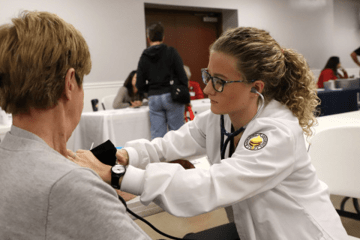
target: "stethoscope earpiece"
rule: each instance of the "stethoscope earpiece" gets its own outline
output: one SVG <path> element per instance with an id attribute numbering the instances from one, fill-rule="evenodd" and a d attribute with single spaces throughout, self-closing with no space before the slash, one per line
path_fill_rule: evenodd
<path id="1" fill-rule="evenodd" d="M 251 87 L 251 92 L 254 93 L 260 94 L 259 93 L 256 89 L 256 88 L 253 87 L 252 89 Z"/>

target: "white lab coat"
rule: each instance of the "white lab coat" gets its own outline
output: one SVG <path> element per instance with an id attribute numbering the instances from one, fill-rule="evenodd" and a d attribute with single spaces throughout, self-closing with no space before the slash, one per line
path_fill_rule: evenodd
<path id="1" fill-rule="evenodd" d="M 263 110 L 258 117 L 250 122 L 243 134 L 236 149 L 231 158 L 220 160 L 220 116 L 214 114 L 209 111 L 196 116 L 194 120 L 186 124 L 177 131 L 168 132 L 163 138 L 157 138 L 152 141 L 140 140 L 128 142 L 125 147 L 129 154 L 130 164 L 122 182 L 122 190 L 139 195 L 142 202 L 148 204 L 153 201 L 168 212 L 176 216 L 189 217 L 211 211 L 217 208 L 232 205 L 237 229 L 241 240 L 265 240 L 274 239 L 278 240 L 337 239 L 347 239 L 347 234 L 330 200 L 327 186 L 317 179 L 315 170 L 307 153 L 303 133 L 297 119 L 287 107 L 273 99 Z M 179 164 L 157 163 L 153 162 L 167 161 L 206 153 L 211 165 L 210 170 L 198 169 L 184 170 Z M 255 133 L 262 133 L 262 144 L 258 150 L 248 149 L 250 141 L 248 137 Z M 229 117 L 225 115 L 225 127 L 230 133 L 231 125 Z"/>

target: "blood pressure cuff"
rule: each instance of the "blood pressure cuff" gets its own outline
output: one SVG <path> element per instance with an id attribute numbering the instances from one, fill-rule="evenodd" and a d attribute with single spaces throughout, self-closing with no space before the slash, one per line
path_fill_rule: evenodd
<path id="1" fill-rule="evenodd" d="M 117 150 L 116 148 L 110 140 L 107 140 L 107 141 L 94 148 L 90 150 L 95 156 L 98 159 L 103 163 L 107 165 L 114 166 L 116 162 L 116 154 Z"/>

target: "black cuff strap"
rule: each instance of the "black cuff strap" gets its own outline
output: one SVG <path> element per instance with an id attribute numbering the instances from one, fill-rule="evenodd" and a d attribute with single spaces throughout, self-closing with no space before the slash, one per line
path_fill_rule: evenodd
<path id="1" fill-rule="evenodd" d="M 116 148 L 110 140 L 107 140 L 107 141 L 94 148 L 90 150 L 95 156 L 97 158 L 103 163 L 107 165 L 114 166 L 116 162 L 116 154 L 117 150 Z"/>

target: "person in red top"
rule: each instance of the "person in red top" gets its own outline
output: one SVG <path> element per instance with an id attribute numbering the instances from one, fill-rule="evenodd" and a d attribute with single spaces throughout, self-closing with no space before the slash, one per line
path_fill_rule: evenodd
<path id="1" fill-rule="evenodd" d="M 190 97 L 191 100 L 200 99 L 204 98 L 204 95 L 199 83 L 194 81 L 190 81 L 191 74 L 190 69 L 188 66 L 184 65 L 184 69 L 188 79 L 189 79 L 188 84 L 189 89 Z M 184 118 L 186 122 L 193 120 L 193 119 L 195 116 L 192 110 L 191 103 L 190 103 L 185 106 Z"/>
<path id="2" fill-rule="evenodd" d="M 320 75 L 317 84 L 319 89 L 324 87 L 324 82 L 326 82 L 330 80 L 335 80 L 339 78 L 348 78 L 348 75 L 345 69 L 343 68 L 342 67 L 340 62 L 339 57 L 335 56 L 331 56 L 333 57 L 330 57 Z M 336 70 L 340 69 L 343 73 L 343 75 L 342 75 Z"/>
<path id="3" fill-rule="evenodd" d="M 200 99 L 204 98 L 204 96 L 201 88 L 199 83 L 194 81 L 189 81 L 189 88 L 190 98 L 191 100 Z"/>
<path id="4" fill-rule="evenodd" d="M 190 97 L 191 100 L 200 99 L 204 98 L 204 95 L 199 83 L 194 81 L 190 81 L 191 74 L 190 70 L 188 66 L 184 65 L 184 69 L 187 76 L 189 80 L 188 82 Z"/>

